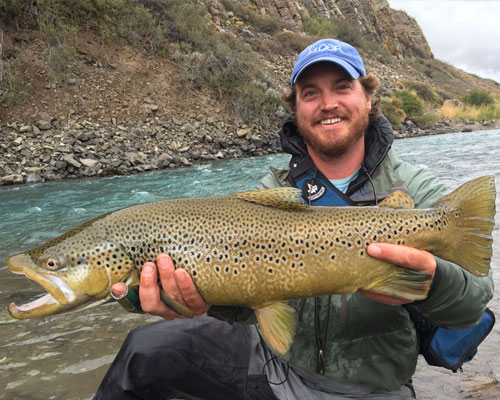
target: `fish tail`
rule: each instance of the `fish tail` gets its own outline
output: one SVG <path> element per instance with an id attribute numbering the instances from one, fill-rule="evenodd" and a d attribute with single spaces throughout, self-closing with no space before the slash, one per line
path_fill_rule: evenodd
<path id="1" fill-rule="evenodd" d="M 483 276 L 488 275 L 492 253 L 492 232 L 494 225 L 496 192 L 494 176 L 484 176 L 467 182 L 448 195 L 437 201 L 432 207 L 436 208 L 445 207 L 455 220 L 454 226 L 444 239 L 448 245 L 443 247 L 441 252 L 435 251 L 436 255 L 457 264 L 476 276 Z"/>

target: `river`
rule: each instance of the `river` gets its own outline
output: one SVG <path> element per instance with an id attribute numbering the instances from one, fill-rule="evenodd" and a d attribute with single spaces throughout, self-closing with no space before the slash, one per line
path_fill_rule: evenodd
<path id="1" fill-rule="evenodd" d="M 288 156 L 279 154 L 265 157 L 223 161 L 206 165 L 139 175 L 44 183 L 30 186 L 3 187 L 0 191 L 0 399 L 17 400 L 86 400 L 91 398 L 128 332 L 136 326 L 157 321 L 155 317 L 126 313 L 117 305 L 111 303 L 81 312 L 59 315 L 38 320 L 16 321 L 7 314 L 6 307 L 12 300 L 21 305 L 41 294 L 41 288 L 35 283 L 10 273 L 5 266 L 7 255 L 34 247 L 97 215 L 133 204 L 182 197 L 216 196 L 253 188 L 270 165 L 278 167 L 287 162 Z M 450 190 L 471 179 L 486 174 L 495 176 L 497 188 L 500 188 L 500 130 L 421 137 L 396 141 L 395 146 L 403 157 L 414 164 L 422 165 L 438 177 Z M 480 348 L 476 358 L 464 366 L 463 372 L 454 374 L 441 368 L 429 367 L 421 358 L 414 381 L 418 397 L 422 400 L 475 399 L 500 399 L 500 361 L 499 357 L 500 329 L 499 323 Z M 496 286 L 500 281 L 500 213 L 497 213 L 494 234 L 494 255 L 492 264 Z M 497 294 L 489 306 L 496 314 L 500 316 L 500 298 Z M 497 210 L 500 210 L 500 196 L 497 196 Z"/>

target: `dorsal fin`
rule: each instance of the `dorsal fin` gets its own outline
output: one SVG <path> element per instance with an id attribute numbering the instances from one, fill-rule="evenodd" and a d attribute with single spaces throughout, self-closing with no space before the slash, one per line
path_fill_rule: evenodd
<path id="1" fill-rule="evenodd" d="M 399 190 L 391 193 L 391 194 L 380 203 L 377 205 L 380 207 L 390 208 L 397 209 L 414 209 L 414 203 L 411 197 L 407 194 Z"/>
<path id="2" fill-rule="evenodd" d="M 302 202 L 302 191 L 299 189 L 291 187 L 281 187 L 279 188 L 250 191 L 245 192 L 235 193 L 234 196 L 242 200 L 268 206 L 290 209 L 300 209 L 304 210 L 308 208 L 308 206 Z"/>

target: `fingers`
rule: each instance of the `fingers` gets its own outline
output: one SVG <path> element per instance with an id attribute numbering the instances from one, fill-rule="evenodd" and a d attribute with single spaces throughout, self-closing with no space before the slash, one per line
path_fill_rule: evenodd
<path id="1" fill-rule="evenodd" d="M 139 294 L 141 302 L 141 306 L 144 311 L 161 317 L 168 320 L 185 317 L 175 312 L 162 302 L 160 298 L 160 285 L 158 282 L 158 270 L 161 284 L 161 286 L 166 294 L 182 305 L 190 309 L 196 315 L 200 315 L 206 312 L 209 308 L 209 304 L 205 302 L 195 286 L 189 274 L 183 269 L 175 269 L 171 258 L 165 254 L 160 254 L 157 259 L 157 263 L 158 269 L 154 263 L 145 263 L 141 275 L 141 282 Z"/>
<path id="2" fill-rule="evenodd" d="M 383 243 L 373 243 L 368 246 L 367 251 L 369 255 L 375 258 L 403 267 L 416 270 L 434 276 L 436 265 L 435 257 L 430 253 L 426 251 L 406 246 Z"/>
<path id="3" fill-rule="evenodd" d="M 205 302 L 203 298 L 195 286 L 190 276 L 185 269 L 177 269 L 174 273 L 175 280 L 180 291 L 185 304 L 193 311 L 195 315 L 200 315 L 206 312 L 209 308 L 209 304 Z"/>
<path id="4" fill-rule="evenodd" d="M 148 313 L 162 317 L 166 319 L 174 319 L 170 312 L 171 311 L 160 299 L 160 286 L 157 279 L 157 271 L 156 266 L 153 262 L 148 262 L 143 265 L 140 280 L 139 296 L 142 310 Z"/>
<path id="5" fill-rule="evenodd" d="M 122 282 L 120 282 L 113 285 L 112 284 L 111 290 L 113 297 L 117 299 L 122 297 L 127 293 L 127 289 L 128 289 L 126 284 Z"/>

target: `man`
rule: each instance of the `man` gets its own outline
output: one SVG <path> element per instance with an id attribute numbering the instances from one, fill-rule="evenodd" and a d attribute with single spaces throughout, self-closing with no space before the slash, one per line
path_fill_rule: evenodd
<path id="1" fill-rule="evenodd" d="M 347 295 L 336 295 L 290 302 L 297 308 L 298 324 L 293 344 L 286 356 L 277 358 L 258 334 L 252 310 L 240 307 L 211 306 L 202 299 L 186 270 L 175 269 L 168 255 L 161 254 L 155 263 L 145 263 L 139 293 L 143 311 L 171 320 L 140 328 L 130 334 L 96 394 L 95 399 L 164 399 L 179 393 L 205 399 L 408 399 L 415 398 L 411 378 L 415 370 L 418 351 L 415 327 L 400 299 L 364 292 Z M 294 116 L 285 122 L 281 136 L 282 147 L 293 156 L 288 169 L 274 170 L 262 180 L 261 187 L 267 188 L 290 185 L 302 188 L 306 199 L 312 205 L 373 205 L 398 188 L 406 190 L 419 208 L 428 207 L 446 192 L 430 174 L 402 162 L 391 148 L 393 134 L 389 122 L 378 113 L 375 92 L 377 81 L 371 74 L 367 76 L 360 56 L 352 46 L 336 40 L 325 39 L 312 44 L 299 55 L 291 79 L 292 91 L 284 97 Z M 373 243 L 366 248 L 370 256 L 434 276 L 428 299 L 407 305 L 426 318 L 442 326 L 457 328 L 472 326 L 479 321 L 493 292 L 492 278 L 476 278 L 452 263 L 437 258 L 425 251 L 397 245 Z M 159 296 L 158 273 L 163 289 L 174 299 L 192 310 L 197 317 L 186 321 L 162 302 Z M 124 291 L 124 286 L 114 285 L 115 294 Z"/>

